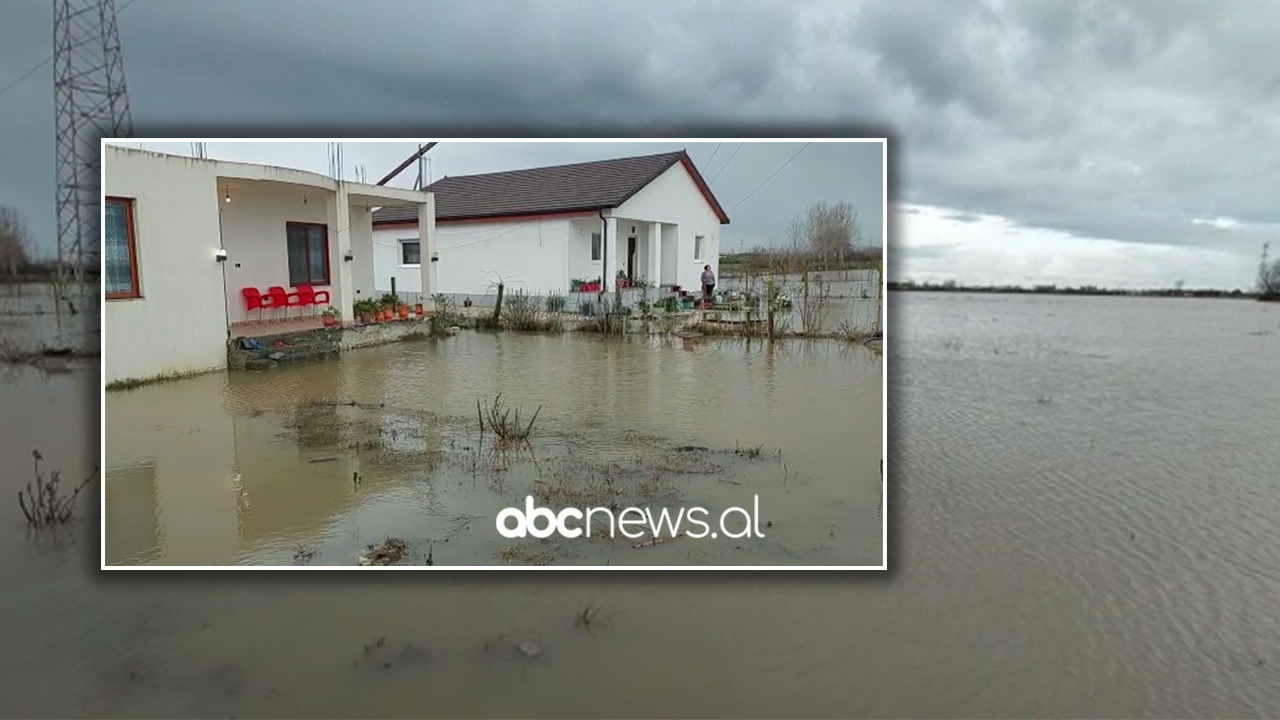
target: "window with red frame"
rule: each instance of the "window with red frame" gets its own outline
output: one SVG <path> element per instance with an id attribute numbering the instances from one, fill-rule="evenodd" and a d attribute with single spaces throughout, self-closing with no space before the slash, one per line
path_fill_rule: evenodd
<path id="1" fill-rule="evenodd" d="M 105 295 L 108 300 L 141 298 L 137 262 L 137 243 L 134 213 L 134 200 L 130 198 L 108 197 L 104 203 L 104 233 L 103 264 Z"/>

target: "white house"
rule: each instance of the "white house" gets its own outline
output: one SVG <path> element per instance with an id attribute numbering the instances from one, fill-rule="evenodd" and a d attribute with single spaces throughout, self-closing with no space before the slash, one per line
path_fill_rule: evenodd
<path id="1" fill-rule="evenodd" d="M 104 379 L 109 383 L 220 369 L 228 365 L 227 343 L 236 327 L 259 322 L 266 316 L 317 313 L 324 307 L 286 308 L 277 311 L 249 309 L 245 288 L 266 292 L 275 285 L 292 292 L 304 284 L 329 294 L 328 303 L 351 321 L 353 300 L 377 296 L 374 279 L 372 209 L 391 206 L 416 220 L 413 236 L 425 249 L 434 247 L 433 199 L 430 193 L 347 182 L 311 172 L 252 164 L 198 159 L 107 144 L 103 149 L 103 307 Z M 419 287 L 435 288 L 435 276 L 430 262 L 416 270 Z"/>
<path id="2" fill-rule="evenodd" d="M 694 291 L 699 287 L 704 264 L 718 273 L 720 227 L 730 221 L 685 151 L 660 154 L 468 176 L 445 177 L 427 187 L 437 200 L 435 212 L 439 292 L 458 295 L 491 293 L 496 279 L 533 293 L 570 292 L 574 280 L 601 280 L 604 290 L 613 290 L 619 277 L 660 287 L 677 285 Z M 412 209 L 388 207 L 373 212 L 375 289 L 389 292 L 393 276 L 397 292 L 421 293 L 421 266 L 433 256 L 423 252 L 418 236 L 418 218 Z"/>

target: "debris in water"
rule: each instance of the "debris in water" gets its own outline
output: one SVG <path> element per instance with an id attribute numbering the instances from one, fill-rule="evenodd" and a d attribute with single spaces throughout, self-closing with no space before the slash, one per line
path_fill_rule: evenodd
<path id="1" fill-rule="evenodd" d="M 536 658 L 542 655 L 544 651 L 541 645 L 534 641 L 530 640 L 526 640 L 517 644 L 517 649 L 529 658 Z"/>
<path id="2" fill-rule="evenodd" d="M 315 557 L 316 551 L 299 544 L 295 547 L 294 554 L 294 560 L 295 564 L 305 564 Z"/>
<path id="3" fill-rule="evenodd" d="M 687 445 L 682 445 L 675 448 L 676 451 L 681 452 L 708 452 L 709 448 L 701 446 Z"/>
<path id="4" fill-rule="evenodd" d="M 360 556 L 357 561 L 361 565 L 390 565 L 398 562 L 403 559 L 409 547 L 404 540 L 397 538 L 388 538 L 380 545 L 372 545 L 368 547 L 369 554 Z"/>
<path id="5" fill-rule="evenodd" d="M 665 537 L 663 536 L 656 536 L 649 539 L 632 543 L 632 548 L 638 549 L 648 547 L 659 544 L 684 536 L 686 532 L 682 532 L 672 536 Z"/>

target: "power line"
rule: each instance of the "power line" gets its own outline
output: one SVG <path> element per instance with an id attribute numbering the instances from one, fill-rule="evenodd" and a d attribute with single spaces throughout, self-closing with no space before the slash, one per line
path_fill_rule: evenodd
<path id="1" fill-rule="evenodd" d="M 723 143 L 718 143 L 715 149 L 704 165 L 704 169 L 709 168 L 714 158 L 721 148 Z"/>
<path id="2" fill-rule="evenodd" d="M 708 184 L 713 184 L 720 175 L 730 164 L 742 148 L 745 143 L 740 143 L 723 166 L 709 182 Z"/>
<path id="3" fill-rule="evenodd" d="M 731 208 L 729 212 L 734 210 L 758 191 L 774 177 L 779 173 L 812 143 L 805 143 L 802 147 L 761 183 L 746 196 Z"/>
<path id="4" fill-rule="evenodd" d="M 50 63 L 54 60 L 54 55 L 50 54 L 49 56 L 6 85 L 0 88 L 0 96 L 16 87 L 35 73 Z M 117 9 L 117 14 L 121 13 L 138 0 L 128 0 Z"/>

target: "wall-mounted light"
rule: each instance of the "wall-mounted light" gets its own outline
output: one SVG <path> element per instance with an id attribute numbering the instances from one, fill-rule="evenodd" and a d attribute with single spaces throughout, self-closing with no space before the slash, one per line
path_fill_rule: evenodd
<path id="1" fill-rule="evenodd" d="M 215 260 L 220 263 L 225 261 L 229 258 L 225 249 L 218 249 L 215 253 Z"/>
<path id="2" fill-rule="evenodd" d="M 438 252 L 433 252 L 431 258 L 431 262 L 438 262 L 439 260 Z"/>
<path id="3" fill-rule="evenodd" d="M 352 262 L 354 258 L 352 250 L 348 250 L 345 254 L 343 258 L 345 262 Z"/>

